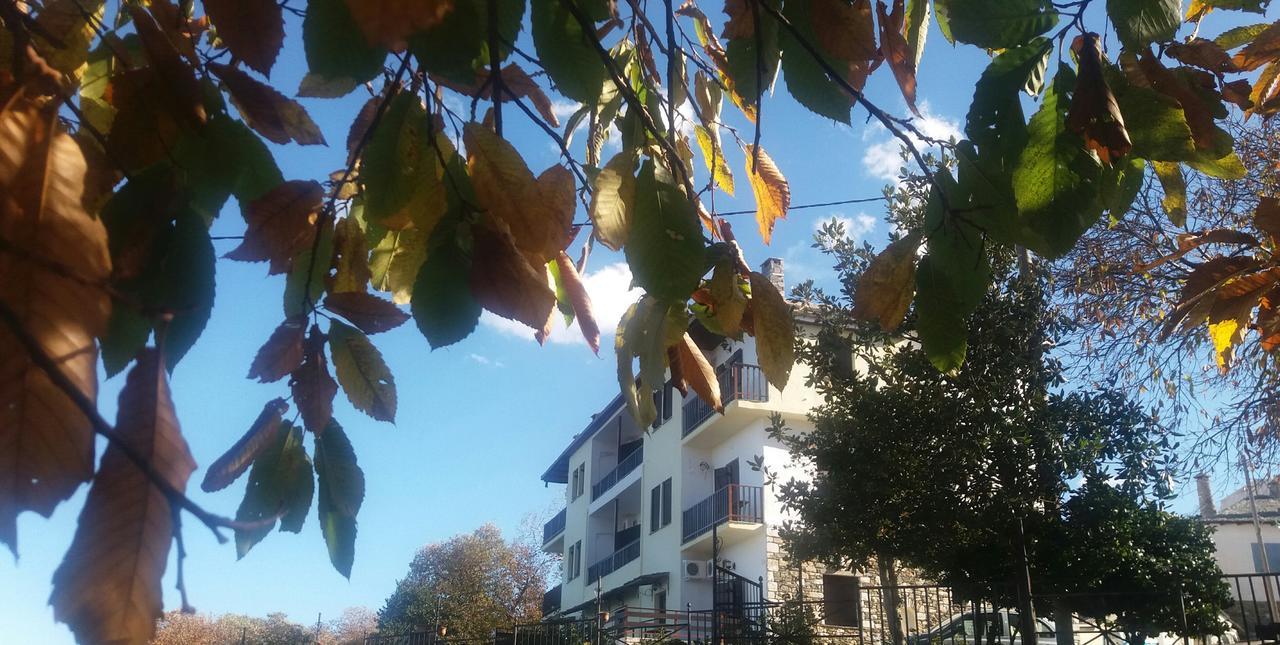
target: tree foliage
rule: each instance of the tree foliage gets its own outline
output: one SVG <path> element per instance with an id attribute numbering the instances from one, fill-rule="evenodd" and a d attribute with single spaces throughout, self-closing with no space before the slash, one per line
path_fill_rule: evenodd
<path id="1" fill-rule="evenodd" d="M 94 475 L 93 433 L 121 448 L 125 432 L 96 416 L 97 360 L 112 374 L 144 367 L 138 356 L 155 356 L 170 371 L 199 339 L 218 292 L 209 225 L 239 207 L 244 238 L 224 259 L 264 264 L 264 273 L 285 275 L 282 323 L 276 331 L 254 330 L 265 342 L 250 370 L 270 401 L 289 389 L 302 419 L 301 454 L 274 461 L 284 469 L 310 458 L 318 479 L 267 472 L 268 464 L 251 464 L 284 500 L 313 494 L 331 557 L 339 571 L 350 573 L 363 484 L 354 448 L 332 416 L 338 389 L 374 420 L 395 419 L 396 385 L 372 336 L 412 319 L 432 349 L 461 342 L 485 310 L 522 323 L 543 340 L 557 311 L 571 312 L 593 345 L 597 330 L 580 278 L 594 240 L 623 252 L 644 295 L 615 342 L 620 387 L 640 417 L 691 315 L 731 335 L 756 335 L 769 382 L 785 386 L 790 365 L 791 313 L 770 283 L 753 276 L 711 195 L 736 189 L 729 161 L 739 161 L 756 202 L 757 227 L 766 243 L 791 205 L 787 177 L 761 146 L 763 104 L 779 75 L 796 101 L 824 117 L 851 123 L 855 106 L 899 138 L 929 181 L 929 213 L 893 252 L 873 306 L 859 309 L 889 325 L 913 292 L 921 337 L 933 366 L 955 372 L 967 361 L 965 324 L 990 282 L 992 258 L 1016 246 L 1047 257 L 1061 257 L 1105 213 L 1124 213 L 1145 163 L 1166 181 L 1174 214 L 1180 165 L 1223 178 L 1241 174 L 1229 133 L 1220 126 L 1231 105 L 1263 118 L 1280 109 L 1279 24 L 1237 28 L 1208 39 L 1210 9 L 1262 12 L 1267 2 L 1207 3 L 1183 17 L 1176 2 L 934 1 L 806 0 L 748 0 L 715 12 L 694 2 L 656 6 L 600 0 L 285 0 L 0 2 L 0 420 L 0 540 L 16 551 L 16 515 L 28 510 L 46 515 Z M 914 113 L 930 15 L 950 42 L 999 51 L 976 86 L 962 142 L 933 142 L 909 119 L 889 113 L 861 91 L 870 75 L 885 67 Z M 125 448 L 145 476 L 117 494 L 147 499 L 149 485 L 212 529 L 261 530 L 209 513 L 180 494 L 186 476 L 165 480 L 168 466 Z M 272 146 L 343 145 L 348 163 L 325 177 L 288 177 L 275 163 Z M 517 113 L 556 144 L 564 158 L 548 169 L 532 169 L 506 134 Z M 321 131 L 303 102 L 368 93 L 345 138 Z M 297 89 L 272 84 L 283 51 L 302 52 L 307 72 Z M 131 604 L 125 641 L 145 641 L 157 606 Z M 917 141 L 952 150 L 955 169 L 931 169 Z M 574 271 L 565 270 L 564 251 L 588 224 L 591 231 Z M 561 131 L 552 96 L 580 105 Z M 620 135 L 623 150 L 605 164 L 600 153 L 611 132 Z M 236 444 L 226 476 L 246 472 L 244 445 Z M 72 584 L 58 600 L 75 606 L 90 589 Z M 1023 89 L 1041 102 L 1029 121 L 1021 108 Z M 690 129 L 710 176 L 700 186 Z M 1054 44 L 1073 53 L 1048 74 Z M 1122 48 L 1103 52 L 1107 37 L 1112 24 Z M 76 630 L 86 640 L 99 633 L 88 621 Z M 147 587 L 157 587 L 162 566 L 148 572 Z M 86 506 L 84 528 L 101 510 Z M 130 420 L 156 410 L 128 410 Z"/>

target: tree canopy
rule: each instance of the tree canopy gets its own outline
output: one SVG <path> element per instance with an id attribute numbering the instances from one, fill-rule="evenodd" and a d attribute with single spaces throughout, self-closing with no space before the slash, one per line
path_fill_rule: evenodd
<path id="1" fill-rule="evenodd" d="M 1231 109 L 1266 118 L 1280 108 L 1280 24 L 1260 23 L 1209 34 L 1216 12 L 1264 13 L 1267 0 L 1169 1 L 932 0 L 728 0 L 721 11 L 700 3 L 593 0 L 116 0 L 0 1 L 0 540 L 18 553 L 17 515 L 29 510 L 47 516 L 84 483 L 93 481 L 72 548 L 54 577 L 54 614 L 85 641 L 145 642 L 162 610 L 160 582 L 183 512 L 218 533 L 233 528 L 241 555 L 275 527 L 295 532 L 314 506 L 334 567 L 349 575 L 365 485 L 353 444 L 332 412 L 338 390 L 375 421 L 396 421 L 397 383 L 379 351 L 376 335 L 412 319 L 432 349 L 469 337 L 483 309 L 523 324 L 544 339 L 553 315 L 573 316 L 593 347 L 600 337 L 581 278 L 594 243 L 624 252 L 637 286 L 646 292 L 616 333 L 619 387 L 643 427 L 654 413 L 649 397 L 669 363 L 689 388 L 714 400 L 713 376 L 693 359 L 683 330 L 693 316 L 731 336 L 754 335 L 769 382 L 786 385 L 794 334 L 788 305 L 764 276 L 751 272 L 713 196 L 750 186 L 758 231 L 767 243 L 793 199 L 785 174 L 761 144 L 764 100 L 780 77 L 798 104 L 842 124 L 861 111 L 900 140 L 929 183 L 929 216 L 872 265 L 883 279 L 859 294 L 860 312 L 892 330 L 914 298 L 923 346 L 935 368 L 953 373 L 966 362 L 966 322 L 990 282 L 992 255 L 1016 246 L 1049 258 L 1065 255 L 1103 214 L 1124 214 L 1148 165 L 1160 176 L 1177 219 L 1180 166 L 1228 179 L 1243 174 L 1223 122 Z M 263 384 L 263 415 L 205 474 L 202 488 L 216 491 L 247 472 L 251 482 L 234 520 L 203 509 L 183 494 L 195 467 L 168 389 L 169 372 L 199 340 L 219 292 L 209 226 L 233 199 L 245 223 L 239 245 L 222 257 L 286 276 L 281 324 L 254 332 L 265 340 L 247 375 Z M 869 74 L 891 74 L 912 113 L 931 20 L 950 43 L 995 53 L 975 87 L 961 142 L 936 141 L 862 92 Z M 268 145 L 344 145 L 348 162 L 326 177 L 290 177 L 278 166 Z M 504 133 L 511 118 L 527 119 L 563 152 L 562 162 L 535 173 Z M 345 138 L 324 135 L 300 100 L 367 94 Z M 1214 324 L 1215 336 L 1238 338 L 1261 298 L 1230 306 L 1230 317 L 1187 311 L 1186 319 Z M 109 375 L 128 371 L 115 424 L 97 413 L 98 360 Z M 285 48 L 303 53 L 308 73 L 298 88 L 274 87 L 271 74 Z M 936 147 L 957 158 L 956 170 L 931 168 L 921 149 Z M 1219 276 L 1230 281 L 1274 283 L 1274 272 L 1252 270 Z M 554 96 L 579 106 L 563 125 L 552 108 Z M 622 151 L 601 159 L 609 133 L 618 133 Z M 95 464 L 94 435 L 110 444 Z M 589 229 L 576 261 L 567 249 Z M 1038 105 L 1028 120 L 1023 95 Z M 736 181 L 728 161 L 743 161 Z"/>

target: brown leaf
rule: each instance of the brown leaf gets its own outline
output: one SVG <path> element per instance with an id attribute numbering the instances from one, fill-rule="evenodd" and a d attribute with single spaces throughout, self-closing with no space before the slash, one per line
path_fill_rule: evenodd
<path id="1" fill-rule="evenodd" d="M 756 28 L 753 11 L 749 8 L 748 3 L 757 0 L 725 0 L 724 9 L 726 20 L 721 37 L 729 40 L 736 39 L 750 39 L 754 37 Z"/>
<path id="2" fill-rule="evenodd" d="M 875 35 L 875 27 L 870 0 L 855 0 L 851 3 L 846 0 L 812 0 L 810 8 L 812 25 L 819 44 L 824 52 L 835 58 L 848 61 L 866 61 L 876 58 L 878 50 Z"/>
<path id="3" fill-rule="evenodd" d="M 1196 38 L 1186 43 L 1170 43 L 1164 51 L 1173 58 L 1183 63 L 1204 69 L 1220 76 L 1225 73 L 1232 73 L 1240 71 L 1232 61 L 1231 56 L 1221 47 L 1211 40 Z"/>
<path id="4" fill-rule="evenodd" d="M 1253 219 L 1254 226 L 1272 238 L 1274 244 L 1280 244 L 1280 199 L 1269 196 L 1261 196 L 1256 208 Z"/>
<path id="5" fill-rule="evenodd" d="M 686 2 L 674 13 L 694 19 L 695 30 L 705 52 L 715 66 L 721 85 L 734 103 L 750 121 L 754 122 L 756 118 L 756 110 L 754 104 L 754 97 L 744 97 L 737 89 L 728 71 L 729 67 L 727 53 L 715 34 L 706 15 L 692 2 Z"/>
<path id="6" fill-rule="evenodd" d="M 675 345 L 678 355 L 681 374 L 688 385 L 693 391 L 717 412 L 723 413 L 723 407 L 719 383 L 714 370 L 711 365 L 689 335 L 685 333 L 681 341 Z"/>
<path id="7" fill-rule="evenodd" d="M 348 154 L 348 163 L 355 158 L 356 148 L 368 133 L 369 129 L 372 125 L 379 105 L 383 102 L 384 98 L 381 94 L 370 98 L 361 108 L 350 126 L 346 142 Z"/>
<path id="8" fill-rule="evenodd" d="M 453 8 L 454 0 L 345 0 L 353 19 L 370 44 L 383 46 L 395 50 L 403 50 L 409 35 L 435 27 Z"/>
<path id="9" fill-rule="evenodd" d="M 324 307 L 348 320 L 362 331 L 368 334 L 381 333 L 399 326 L 409 319 L 409 315 L 397 307 L 394 303 L 364 292 L 353 292 L 332 293 L 324 300 Z"/>
<path id="10" fill-rule="evenodd" d="M 780 390 L 785 388 L 795 359 L 794 350 L 794 322 L 790 306 L 767 277 L 757 272 L 750 272 L 752 296 L 750 303 L 750 332 L 755 336 L 757 344 L 757 354 L 761 369 L 768 380 Z M 749 324 L 744 316 L 744 329 Z"/>
<path id="11" fill-rule="evenodd" d="M 333 293 L 354 292 L 364 292 L 373 277 L 369 264 L 369 251 L 366 237 L 355 218 L 347 217 L 338 221 L 335 227 L 334 242 L 334 264 L 336 270 L 332 289 Z"/>
<path id="12" fill-rule="evenodd" d="M 93 402 L 97 393 L 97 350 L 94 339 L 106 332 L 111 302 L 104 287 L 112 271 L 104 224 L 84 211 L 81 201 L 86 164 L 75 141 L 60 130 L 53 112 L 40 110 L 33 101 L 19 98 L 0 106 L 0 302 L 13 312 L 79 391 Z M 16 516 L 27 509 L 48 517 L 59 502 L 69 497 L 93 472 L 93 432 L 88 420 L 32 360 L 19 342 L 0 322 L 0 541 L 17 552 Z"/>
<path id="13" fill-rule="evenodd" d="M 302 145 L 322 145 L 326 143 L 322 133 L 306 111 L 299 103 L 286 97 L 268 85 L 260 82 L 238 68 L 211 62 L 208 67 L 223 81 L 238 111 L 249 126 L 269 140 L 278 144 L 285 144 L 292 140 Z"/>
<path id="14" fill-rule="evenodd" d="M 1253 89 L 1247 79 L 1238 79 L 1238 80 L 1222 83 L 1221 92 L 1224 99 L 1234 104 L 1243 110 L 1250 110 L 1254 105 L 1253 101 L 1250 99 Z"/>
<path id="15" fill-rule="evenodd" d="M 294 257 L 313 243 L 314 228 L 324 197 L 323 187 L 316 181 L 292 180 L 279 185 L 266 194 L 250 203 L 245 212 L 248 228 L 241 244 L 224 256 L 230 259 L 255 262 L 269 261 L 271 275 L 288 271 Z"/>
<path id="16" fill-rule="evenodd" d="M 746 170 L 756 201 L 756 218 L 761 236 L 767 245 L 771 242 L 772 231 L 777 220 L 786 216 L 790 203 L 790 190 L 788 182 L 773 161 L 762 148 L 753 152 L 752 149 L 744 147 Z"/>
<path id="17" fill-rule="evenodd" d="M 573 262 L 565 252 L 561 250 L 556 258 L 557 267 L 573 308 L 575 316 L 581 332 L 591 348 L 598 355 L 600 347 L 600 331 L 592 309 L 592 305 L 590 297 Z"/>
<path id="18" fill-rule="evenodd" d="M 324 351 L 324 347 L 327 339 L 317 326 L 313 324 L 305 345 L 305 357 L 301 365 L 293 372 L 290 385 L 293 396 L 303 420 L 305 428 L 317 435 L 321 434 L 332 418 L 334 399 L 338 390 L 338 384 L 330 373 Z"/>
<path id="19" fill-rule="evenodd" d="M 1141 53 L 1138 59 L 1138 67 L 1153 89 L 1176 100 L 1182 108 L 1197 148 L 1208 149 L 1214 146 L 1217 129 L 1211 109 L 1201 97 L 1179 77 L 1163 66 L 1149 50 Z"/>
<path id="20" fill-rule="evenodd" d="M 503 221 L 491 217 L 472 229 L 474 238 L 472 270 L 469 283 L 474 297 L 484 308 L 500 316 L 520 322 L 536 330 L 543 329 L 555 304 L 555 295 L 549 285 L 545 269 L 542 265 L 532 266 L 518 249 L 509 229 Z"/>
<path id="21" fill-rule="evenodd" d="M 176 105 L 164 79 L 153 68 L 142 68 L 118 74 L 109 81 L 107 95 L 116 112 L 107 135 L 107 146 L 112 156 L 128 170 L 140 169 L 166 158 L 169 150 L 181 136 L 186 125 L 182 117 L 183 108 Z"/>
<path id="22" fill-rule="evenodd" d="M 1183 285 L 1178 303 L 1173 311 L 1166 318 L 1158 338 L 1163 341 L 1185 320 L 1187 325 L 1194 326 L 1206 319 L 1216 297 L 1214 289 L 1233 278 L 1260 268 L 1258 261 L 1249 256 L 1219 256 L 1197 265 L 1188 276 Z"/>
<path id="23" fill-rule="evenodd" d="M 1134 271 L 1140 273 L 1146 272 L 1151 269 L 1182 257 L 1191 251 L 1204 245 L 1212 243 L 1254 246 L 1259 246 L 1260 242 L 1253 236 L 1235 229 L 1225 228 L 1220 228 L 1193 234 L 1189 233 L 1177 235 L 1177 251 L 1147 263 L 1139 263 L 1134 265 Z"/>
<path id="24" fill-rule="evenodd" d="M 208 29 L 208 17 L 193 21 L 187 16 L 183 8 L 178 7 L 170 0 L 149 0 L 147 6 L 159 26 L 181 56 L 194 66 L 198 66 L 200 60 L 195 48 L 195 42 L 199 39 L 199 35 Z M 77 4 L 83 0 L 71 0 Z"/>
<path id="25" fill-rule="evenodd" d="M 1280 311 L 1277 310 L 1277 306 L 1280 302 L 1280 289 L 1273 289 L 1259 299 L 1259 305 L 1254 327 L 1259 333 L 1261 337 L 1259 342 L 1264 351 L 1273 352 L 1280 346 Z"/>
<path id="26" fill-rule="evenodd" d="M 468 122 L 464 130 L 464 140 L 468 158 L 468 166 L 479 205 L 491 215 L 503 221 L 509 229 L 517 248 L 529 258 L 530 263 L 540 266 L 553 259 L 563 247 L 571 227 L 574 208 L 574 178 L 568 170 L 560 166 L 552 166 L 535 180 L 517 151 L 511 144 L 481 124 Z"/>
<path id="27" fill-rule="evenodd" d="M 543 90 L 524 70 L 514 63 L 510 63 L 501 69 L 500 75 L 504 89 L 503 100 L 529 98 L 541 117 L 553 127 L 559 127 L 560 123 L 550 99 Z M 493 84 L 489 82 L 490 72 L 487 67 L 476 72 L 474 81 L 468 84 L 460 83 L 442 76 L 432 76 L 432 80 L 438 84 L 470 97 L 485 100 L 491 100 L 493 96 Z"/>
<path id="28" fill-rule="evenodd" d="M 1273 114 L 1280 110 L 1280 60 L 1266 67 L 1260 74 L 1254 83 L 1253 88 L 1249 96 L 1251 107 L 1247 110 L 1246 115 L 1258 114 L 1265 116 Z"/>
<path id="29" fill-rule="evenodd" d="M 1243 71 L 1251 71 L 1275 61 L 1280 60 L 1280 21 L 1277 21 L 1256 37 L 1239 52 L 1235 56 L 1233 60 L 1236 67 Z"/>
<path id="30" fill-rule="evenodd" d="M 882 330 L 893 331 L 900 325 L 915 294 L 915 279 L 917 254 L 921 241 L 921 231 L 914 232 L 890 244 L 874 258 L 868 267 L 859 278 L 854 296 L 853 317 L 860 320 L 877 320 Z"/>
<path id="31" fill-rule="evenodd" d="M 1076 85 L 1066 120 L 1067 129 L 1083 137 L 1086 149 L 1095 151 L 1104 164 L 1111 165 L 1129 152 L 1132 145 L 1116 100 L 1102 72 L 1103 63 L 1096 34 L 1090 33 L 1075 37 L 1071 49 L 1077 55 L 1079 70 Z"/>
<path id="32" fill-rule="evenodd" d="M 81 514 L 73 542 L 54 576 L 50 599 L 55 619 L 68 625 L 81 643 L 149 643 L 163 610 L 161 585 L 173 534 L 173 510 L 166 495 L 115 445 L 108 446 Z M 143 350 L 120 395 L 115 434 L 177 491 L 184 491 L 195 466 L 176 417 L 161 356 L 155 350 Z"/>
<path id="33" fill-rule="evenodd" d="M 204 6 L 209 18 L 217 29 L 218 38 L 222 40 L 234 56 L 265 76 L 269 76 L 283 43 L 284 37 L 284 23 L 282 7 L 274 0 L 204 0 Z"/>
<path id="34" fill-rule="evenodd" d="M 264 345 L 259 349 L 252 363 L 247 378 L 256 379 L 263 383 L 276 381 L 295 370 L 302 363 L 304 330 L 306 321 L 304 317 L 298 316 L 287 319 L 275 329 Z"/>
<path id="35" fill-rule="evenodd" d="M 187 125 L 196 126 L 206 121 L 201 92 L 193 69 L 181 56 L 173 43 L 149 13 L 131 4 L 128 8 L 144 52 L 151 64 L 151 68 L 159 78 L 164 91 L 157 93 L 153 100 L 161 97 L 169 102 L 175 116 Z"/>
<path id="36" fill-rule="evenodd" d="M 268 402 L 246 433 L 209 467 L 200 487 L 206 492 L 215 492 L 228 486 L 246 471 L 262 450 L 276 441 L 283 414 L 288 411 L 289 405 L 280 397 Z"/>
<path id="37" fill-rule="evenodd" d="M 879 17 L 880 51 L 891 70 L 900 88 L 908 107 L 916 116 L 920 116 L 916 103 L 916 69 L 913 61 L 914 55 L 903 34 L 905 19 L 905 11 L 904 0 L 895 0 L 891 14 L 883 0 L 877 0 L 877 10 Z"/>

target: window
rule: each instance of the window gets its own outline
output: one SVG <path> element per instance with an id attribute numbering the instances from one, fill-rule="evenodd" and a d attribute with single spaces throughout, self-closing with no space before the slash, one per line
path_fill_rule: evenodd
<path id="1" fill-rule="evenodd" d="M 1274 542 L 1267 542 L 1265 545 L 1267 560 L 1273 572 L 1280 569 L 1280 543 Z M 1259 573 L 1266 573 L 1261 556 L 1261 552 L 1258 543 L 1254 542 L 1250 544 L 1255 571 Z"/>
<path id="2" fill-rule="evenodd" d="M 572 580 L 578 577 L 581 572 L 581 567 L 582 545 L 580 540 L 569 547 L 568 553 L 566 559 L 566 572 L 568 580 Z"/>
<path id="3" fill-rule="evenodd" d="M 656 410 L 658 414 L 653 423 L 652 428 L 656 429 L 672 417 L 673 411 L 673 384 L 669 380 L 661 390 L 653 392 L 653 398 Z"/>
<path id="4" fill-rule="evenodd" d="M 660 624 L 666 623 L 666 619 L 665 614 L 667 610 L 667 592 L 664 590 L 660 591 L 655 591 L 653 597 L 653 608 L 659 617 L 656 621 Z"/>
<path id="5" fill-rule="evenodd" d="M 571 501 L 576 499 L 584 493 L 585 485 L 585 462 L 576 467 L 572 473 L 571 482 Z"/>
<path id="6" fill-rule="evenodd" d="M 672 513 L 671 509 L 672 501 L 672 479 L 668 478 L 661 485 L 653 487 L 651 491 L 650 510 L 650 529 L 651 533 L 665 527 L 671 523 Z"/>
<path id="7" fill-rule="evenodd" d="M 823 602 L 824 624 L 839 626 L 859 626 L 859 593 L 858 580 L 855 576 L 841 575 L 823 575 Z"/>

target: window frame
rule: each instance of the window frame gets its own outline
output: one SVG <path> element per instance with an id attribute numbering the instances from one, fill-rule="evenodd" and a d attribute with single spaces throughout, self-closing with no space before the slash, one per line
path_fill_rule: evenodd
<path id="1" fill-rule="evenodd" d="M 861 585 L 858 577 L 850 575 L 824 574 L 822 578 L 823 584 L 823 609 L 822 624 L 828 626 L 851 627 L 858 627 L 861 623 L 861 613 L 860 598 Z M 850 598 L 828 597 L 836 595 L 837 588 L 846 595 L 852 590 L 852 604 L 846 606 L 841 602 L 847 602 Z M 832 622 L 833 618 L 846 622 Z M 838 611 L 833 612 L 831 607 L 836 607 Z"/>

